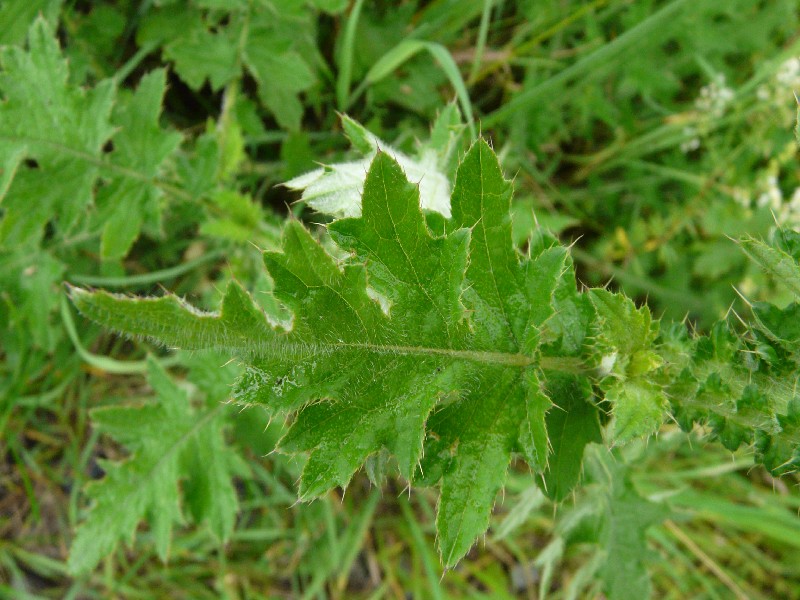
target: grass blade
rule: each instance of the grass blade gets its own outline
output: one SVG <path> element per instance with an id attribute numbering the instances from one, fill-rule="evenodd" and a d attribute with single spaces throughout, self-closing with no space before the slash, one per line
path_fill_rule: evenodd
<path id="1" fill-rule="evenodd" d="M 534 101 L 554 92 L 565 83 L 587 75 L 603 66 L 609 65 L 626 51 L 648 39 L 657 31 L 662 35 L 669 31 L 669 24 L 690 0 L 674 0 L 670 4 L 648 17 L 636 26 L 569 67 L 532 88 L 522 92 L 482 119 L 484 126 L 493 126 L 507 119 L 522 108 L 531 106 Z"/>

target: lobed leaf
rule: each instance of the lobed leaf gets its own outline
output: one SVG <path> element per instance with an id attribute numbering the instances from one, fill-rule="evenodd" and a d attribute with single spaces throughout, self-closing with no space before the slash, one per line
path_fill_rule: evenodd
<path id="1" fill-rule="evenodd" d="M 234 393 L 240 402 L 265 404 L 270 410 L 297 414 L 279 445 L 284 452 L 308 452 L 300 487 L 301 498 L 313 498 L 336 486 L 343 486 L 370 456 L 388 448 L 405 478 L 414 478 L 426 444 L 440 451 L 427 451 L 421 468 L 440 475 L 443 484 L 438 519 L 440 549 L 446 566 L 454 565 L 484 530 L 513 452 L 520 448 L 535 470 L 542 471 L 547 464 L 546 414 L 550 406 L 537 353 L 540 338 L 554 312 L 553 297 L 566 271 L 564 249 L 547 247 L 531 257 L 521 256 L 513 246 L 509 217 L 510 187 L 487 143 L 475 143 L 458 170 L 453 200 L 453 217 L 442 236 L 432 233 L 420 206 L 419 192 L 389 155 L 379 152 L 372 162 L 364 186 L 361 216 L 336 221 L 328 227 L 332 237 L 351 257 L 337 262 L 297 221 L 286 224 L 280 252 L 265 252 L 264 261 L 274 282 L 274 296 L 292 312 L 292 322 L 284 329 L 268 319 L 235 283 L 228 288 L 220 314 L 200 314 L 175 297 L 139 300 L 73 289 L 73 301 L 84 314 L 118 330 L 187 348 L 220 347 L 237 353 L 247 365 Z"/>
<path id="2" fill-rule="evenodd" d="M 29 29 L 27 50 L 14 46 L 0 49 L 0 97 L 0 156 L 10 157 L 4 166 L 14 177 L 3 185 L 7 190 L 3 202 L 5 213 L 0 224 L 0 243 L 11 245 L 27 245 L 38 242 L 45 225 L 56 215 L 55 219 L 62 230 L 68 231 L 75 227 L 93 198 L 93 188 L 99 173 L 98 166 L 104 145 L 113 133 L 110 116 L 114 95 L 114 84 L 109 80 L 101 82 L 92 89 L 86 90 L 68 84 L 68 67 L 51 27 L 43 18 L 37 18 Z M 18 163 L 21 156 L 28 160 L 26 165 Z"/>
<path id="3" fill-rule="evenodd" d="M 231 534 L 238 508 L 236 494 L 231 478 L 234 473 L 242 471 L 241 458 L 226 445 L 222 436 L 223 416 L 219 406 L 200 411 L 193 408 L 186 393 L 173 381 L 154 359 L 149 358 L 148 380 L 156 395 L 157 401 L 139 406 L 110 406 L 92 410 L 93 425 L 127 447 L 132 455 L 125 461 L 116 463 L 106 460 L 99 463 L 106 473 L 104 478 L 88 485 L 87 493 L 92 502 L 87 515 L 77 530 L 70 552 L 68 567 L 73 574 L 88 572 L 110 553 L 122 538 L 131 544 L 139 522 L 148 517 L 157 552 L 164 559 L 168 556 L 172 527 L 184 521 L 181 505 L 182 497 L 197 522 L 207 521 L 212 532 L 223 541 Z"/>
<path id="4" fill-rule="evenodd" d="M 132 95 L 123 97 L 114 108 L 111 122 L 120 129 L 113 139 L 114 151 L 111 156 L 111 164 L 116 168 L 111 171 L 108 183 L 97 196 L 98 220 L 103 223 L 101 241 L 101 256 L 105 259 L 118 259 L 124 257 L 139 235 L 143 225 L 149 225 L 152 232 L 160 233 L 160 224 L 162 191 L 155 182 L 165 161 L 178 149 L 182 139 L 181 133 L 161 129 L 159 121 L 166 84 L 166 74 L 163 69 L 149 73 L 142 78 L 137 89 Z M 130 176 L 130 172 L 137 173 L 135 178 Z"/>
<path id="5" fill-rule="evenodd" d="M 651 315 L 646 307 L 637 309 L 632 301 L 624 296 L 599 289 L 593 289 L 588 293 L 597 313 L 597 339 L 595 343 L 596 352 L 600 355 L 601 385 L 610 404 L 613 419 L 611 429 L 612 439 L 620 443 L 656 432 L 662 423 L 666 407 L 666 400 L 660 387 L 649 378 L 648 374 L 661 365 L 662 359 L 652 348 L 657 335 L 658 323 L 651 320 Z"/>
<path id="6" fill-rule="evenodd" d="M 228 287 L 220 313 L 199 313 L 174 296 L 143 300 L 72 289 L 73 302 L 85 315 L 120 331 L 185 348 L 217 347 L 238 355 L 245 368 L 233 391 L 238 402 L 264 405 L 274 414 L 294 415 L 278 447 L 284 452 L 308 454 L 300 482 L 300 499 L 311 499 L 336 486 L 346 486 L 357 469 L 368 463 L 373 477 L 385 468 L 387 452 L 405 480 L 422 485 L 441 484 L 436 524 L 439 549 L 444 567 L 453 567 L 486 529 L 512 457 L 519 454 L 541 478 L 541 488 L 556 502 L 565 499 L 581 477 L 586 446 L 602 440 L 603 406 L 610 406 L 609 434 L 616 443 L 656 432 L 670 405 L 681 425 L 708 422 L 727 447 L 755 441 L 760 457 L 784 472 L 796 463 L 797 429 L 791 389 L 739 359 L 743 342 L 722 324 L 707 337 L 689 337 L 681 326 L 661 332 L 648 311 L 621 295 L 602 290 L 578 293 L 569 254 L 551 237 L 539 230 L 522 253 L 513 244 L 510 204 L 512 188 L 487 142 L 477 141 L 458 166 L 447 220 L 441 214 L 425 213 L 418 187 L 409 182 L 401 164 L 385 152 L 376 152 L 365 177 L 359 210 L 327 226 L 340 258 L 333 257 L 297 220 L 286 223 L 278 251 L 264 252 L 264 261 L 273 282 L 272 296 L 292 316 L 288 323 L 263 312 L 237 283 Z M 618 502 L 622 513 L 610 515 L 609 544 L 642 546 L 616 524 L 637 501 L 622 488 Z M 794 342 L 794 330 L 763 314 L 762 327 L 776 334 L 761 344 Z M 606 575 L 607 585 L 619 597 L 622 582 L 615 566 Z M 358 145 L 371 144 L 365 129 L 346 121 Z M 638 565 L 629 575 L 637 590 L 647 589 Z M 789 369 L 784 362 L 772 362 L 768 369 Z M 787 348 L 768 346 L 775 356 Z"/>
<path id="7" fill-rule="evenodd" d="M 104 80 L 88 90 L 68 83 L 69 69 L 51 25 L 40 16 L 29 29 L 27 49 L 12 47 L 0 49 L 0 194 L 5 211 L 0 220 L 0 244 L 13 247 L 37 245 L 50 222 L 63 236 L 82 225 L 102 230 L 100 251 L 103 258 L 120 259 L 126 254 L 144 226 L 152 233 L 160 234 L 161 192 L 157 184 L 157 175 L 183 139 L 179 133 L 162 130 L 159 121 L 165 85 L 165 72 L 159 71 L 144 75 L 136 93 L 118 98 L 114 80 Z M 92 224 L 90 208 L 99 208 Z M 104 149 L 111 140 L 113 151 Z"/>

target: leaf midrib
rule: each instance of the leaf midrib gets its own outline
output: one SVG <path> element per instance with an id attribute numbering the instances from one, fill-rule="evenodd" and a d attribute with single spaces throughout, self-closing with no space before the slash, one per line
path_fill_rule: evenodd
<path id="1" fill-rule="evenodd" d="M 478 350 L 461 350 L 449 348 L 428 347 L 422 346 L 348 342 L 327 343 L 323 342 L 308 343 L 288 342 L 278 342 L 277 344 L 257 343 L 252 347 L 235 346 L 228 348 L 240 351 L 244 350 L 268 358 L 272 356 L 327 354 L 348 350 L 359 350 L 379 354 L 440 356 L 452 359 L 479 363 L 521 367 L 536 365 L 545 370 L 550 370 L 574 373 L 585 373 L 587 369 L 579 358 L 568 356 L 530 356 L 520 353 L 499 352 Z"/>

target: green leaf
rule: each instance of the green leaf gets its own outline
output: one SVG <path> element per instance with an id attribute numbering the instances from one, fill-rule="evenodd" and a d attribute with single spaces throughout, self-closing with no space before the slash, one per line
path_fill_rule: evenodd
<path id="1" fill-rule="evenodd" d="M 4 100 L 0 105 L 0 156 L 6 157 L 3 162 L 4 173 L 13 173 L 11 180 L 2 182 L 7 189 L 3 203 L 5 213 L 0 224 L 0 242 L 12 246 L 37 243 L 47 222 L 54 220 L 62 231 L 70 231 L 83 219 L 93 199 L 93 188 L 99 173 L 103 146 L 112 135 L 113 129 L 109 119 L 114 95 L 114 87 L 112 81 L 105 81 L 88 90 L 68 84 L 68 68 L 51 27 L 43 18 L 35 20 L 29 31 L 27 51 L 19 47 L 0 48 L 0 95 Z M 18 163 L 23 155 L 27 164 Z"/>
<path id="2" fill-rule="evenodd" d="M 257 351 L 259 345 L 279 344 L 280 337 L 270 326 L 265 315 L 253 302 L 239 284 L 232 282 L 225 293 L 221 312 L 217 314 L 201 313 L 175 296 L 167 296 L 160 298 L 135 299 L 121 295 L 104 292 L 90 292 L 74 287 L 69 288 L 70 297 L 77 308 L 88 317 L 131 335 L 148 338 L 172 346 L 187 349 L 221 349 L 244 353 Z"/>
<path id="3" fill-rule="evenodd" d="M 760 454 L 775 469 L 793 468 L 797 441 L 791 382 L 781 374 L 795 371 L 757 331 L 746 344 L 760 344 L 771 361 L 760 370 L 756 352 L 741 361 L 742 341 L 723 323 L 707 337 L 689 337 L 683 327 L 660 332 L 648 311 L 621 295 L 601 290 L 578 293 L 570 256 L 551 235 L 537 229 L 522 253 L 513 244 L 510 205 L 511 189 L 489 144 L 478 140 L 466 154 L 456 172 L 448 220 L 440 213 L 424 214 L 419 190 L 389 153 L 377 152 L 366 173 L 359 210 L 330 224 L 325 247 L 298 221 L 290 220 L 284 228 L 279 251 L 264 252 L 264 261 L 274 286 L 266 306 L 283 306 L 267 315 L 236 282 L 228 287 L 220 313 L 201 313 L 175 297 L 136 299 L 72 288 L 72 300 L 85 315 L 120 331 L 189 349 L 216 348 L 236 355 L 245 366 L 233 392 L 237 402 L 264 406 L 271 415 L 291 415 L 279 450 L 307 455 L 300 482 L 300 499 L 312 499 L 337 486 L 344 487 L 365 463 L 371 476 L 380 479 L 392 464 L 411 483 L 442 486 L 436 519 L 438 544 L 443 564 L 452 568 L 485 530 L 512 457 L 518 452 L 541 477 L 541 487 L 557 502 L 566 498 L 581 476 L 587 444 L 602 441 L 603 406 L 610 404 L 612 440 L 619 442 L 655 431 L 663 420 L 668 397 L 677 421 L 687 427 L 697 420 L 709 423 L 726 446 L 754 439 Z M 370 145 L 369 133 L 354 122 L 345 122 L 357 146 Z"/>
<path id="4" fill-rule="evenodd" d="M 641 378 L 637 378 L 629 381 L 612 383 L 605 388 L 606 398 L 613 405 L 612 414 L 613 418 L 612 433 L 612 439 L 620 444 L 632 439 L 649 435 L 655 433 L 663 422 L 667 404 L 663 391 L 658 385 Z"/>
<path id="5" fill-rule="evenodd" d="M 660 387 L 648 379 L 648 374 L 662 364 L 662 359 L 651 349 L 657 336 L 658 324 L 651 321 L 649 310 L 645 307 L 637 309 L 631 300 L 620 294 L 614 294 L 605 290 L 595 289 L 588 293 L 598 315 L 596 351 L 599 355 L 599 369 L 604 378 L 601 383 L 607 399 L 612 405 L 612 439 L 622 444 L 632 438 L 654 434 L 662 423 L 666 407 L 666 400 Z"/>
<path id="6" fill-rule="evenodd" d="M 144 221 L 149 217 L 153 222 L 154 229 L 159 230 L 162 192 L 154 181 L 167 158 L 173 154 L 180 144 L 182 137 L 179 133 L 164 130 L 160 127 L 159 120 L 166 83 L 166 71 L 160 70 L 144 75 L 134 95 L 122 99 L 115 107 L 112 122 L 121 130 L 113 138 L 114 149 L 111 162 L 120 174 L 114 174 L 98 196 L 99 220 L 104 223 L 101 240 L 101 256 L 105 259 L 118 259 L 124 257 L 139 234 Z M 127 175 L 125 171 L 137 173 L 136 179 Z"/>
<path id="7" fill-rule="evenodd" d="M 744 443 L 755 442 L 757 460 L 778 475 L 796 470 L 797 461 L 795 454 L 800 442 L 800 432 L 795 426 L 797 363 L 780 358 L 774 347 L 768 345 L 758 328 L 751 332 L 752 341 L 738 337 L 725 322 L 715 324 L 708 336 L 688 337 L 684 328 L 674 327 L 663 332 L 658 351 L 664 356 L 664 365 L 656 374 L 656 380 L 663 388 L 670 401 L 674 417 L 684 430 L 691 430 L 695 423 L 708 424 L 727 449 L 734 450 Z"/>
<path id="8" fill-rule="evenodd" d="M 659 366 L 657 357 L 644 356 L 640 355 L 649 349 L 658 332 L 657 322 L 652 322 L 649 310 L 645 306 L 637 309 L 631 300 L 620 294 L 615 294 L 602 289 L 593 289 L 588 293 L 598 315 L 598 334 L 601 339 L 601 345 L 613 352 L 618 353 L 611 372 L 621 375 L 635 375 Z"/>
<path id="9" fill-rule="evenodd" d="M 669 516 L 669 511 L 663 506 L 649 501 L 639 495 L 626 475 L 624 468 L 605 460 L 610 479 L 606 494 L 606 505 L 599 537 L 599 544 L 605 557 L 604 563 L 600 570 L 607 596 L 610 600 L 625 600 L 629 598 L 650 598 L 651 586 L 647 566 L 648 550 L 646 540 L 646 532 L 649 527 L 662 521 Z"/>
<path id="10" fill-rule="evenodd" d="M 212 32 L 202 27 L 192 28 L 188 34 L 181 35 L 165 48 L 165 56 L 175 62 L 175 69 L 183 80 L 193 89 L 199 90 L 207 80 L 213 90 L 218 90 L 239 75 L 240 69 L 238 62 L 236 39 L 226 30 L 219 32 Z"/>
<path id="11" fill-rule="evenodd" d="M 176 74 L 194 90 L 200 90 L 207 82 L 212 90 L 218 90 L 249 75 L 256 81 L 258 97 L 274 116 L 280 127 L 294 131 L 300 130 L 304 107 L 299 95 L 314 86 L 318 80 L 315 65 L 322 63 L 317 47 L 316 13 L 304 3 L 292 2 L 274 6 L 269 3 L 255 2 L 206 0 L 188 6 L 162 5 L 148 10 L 137 33 L 137 41 L 141 46 L 163 44 L 164 57 L 173 62 Z M 337 7 L 329 2 L 323 10 L 335 12 Z M 203 8 L 213 9 L 207 13 Z"/>
<path id="12" fill-rule="evenodd" d="M 595 447 L 586 456 L 587 486 L 574 503 L 561 506 L 555 528 L 556 536 L 537 561 L 545 569 L 544 578 L 548 582 L 553 569 L 569 553 L 568 547 L 580 547 L 584 553 L 588 543 L 594 545 L 594 555 L 585 562 L 580 577 L 586 577 L 585 581 L 570 586 L 573 593 L 591 581 L 602 582 L 604 597 L 615 600 L 650 598 L 651 586 L 647 569 L 648 563 L 659 558 L 648 550 L 646 536 L 648 528 L 669 517 L 669 509 L 664 505 L 650 501 L 638 494 L 629 477 L 629 467 L 619 461 L 617 455 L 603 448 Z M 549 587 L 542 587 L 542 598 Z"/>
<path id="13" fill-rule="evenodd" d="M 254 202 L 252 198 L 227 190 L 220 190 L 211 199 L 221 214 L 213 216 L 201 224 L 200 230 L 203 235 L 240 242 L 246 242 L 255 240 L 264 218 L 263 210 L 258 203 Z"/>
<path id="14" fill-rule="evenodd" d="M 9 245 L 36 245 L 46 225 L 51 222 L 62 236 L 88 222 L 99 178 L 105 181 L 97 198 L 96 228 L 102 228 L 101 256 L 116 259 L 124 256 L 145 225 L 156 233 L 160 230 L 161 194 L 156 181 L 164 162 L 175 150 L 182 139 L 179 134 L 162 130 L 158 124 L 165 85 L 165 72 L 159 71 L 143 76 L 137 91 L 131 97 L 124 93 L 111 114 L 115 93 L 114 82 L 107 80 L 88 90 L 69 84 L 67 62 L 49 25 L 42 19 L 37 19 L 30 28 L 27 52 L 17 47 L 3 49 L 0 55 L 3 71 L 0 77 L 0 91 L 5 101 L 0 104 L 0 153 L 2 164 L 0 187 L 5 212 L 0 223 L 0 242 Z M 103 146 L 113 141 L 113 151 L 107 153 Z"/>
<path id="15" fill-rule="evenodd" d="M 234 393 L 240 402 L 263 404 L 274 412 L 294 412 L 296 416 L 280 443 L 281 451 L 309 453 L 300 484 L 300 498 L 313 498 L 336 486 L 344 486 L 369 457 L 386 449 L 393 454 L 402 476 L 412 480 L 426 448 L 421 470 L 443 480 L 438 523 L 440 552 L 447 567 L 455 564 L 487 526 L 490 512 L 513 452 L 520 447 L 537 472 L 547 465 L 546 412 L 550 405 L 541 368 L 560 365 L 559 359 L 537 356 L 540 338 L 547 336 L 555 292 L 564 277 L 566 254 L 561 247 L 541 249 L 531 257 L 520 255 L 513 247 L 509 217 L 510 189 L 488 144 L 478 141 L 468 153 L 458 171 L 453 198 L 453 216 L 444 235 L 433 235 L 420 208 L 419 193 L 389 154 L 377 153 L 364 184 L 361 217 L 338 220 L 329 226 L 330 237 L 350 256 L 339 262 L 329 255 L 300 223 L 289 221 L 283 233 L 281 251 L 263 254 L 277 297 L 292 313 L 292 321 L 280 328 L 263 314 L 237 285 L 230 285 L 219 314 L 199 314 L 175 297 L 141 300 L 73 289 L 73 301 L 85 315 L 125 332 L 188 348 L 221 347 L 239 354 L 246 366 Z M 572 358 L 566 368 L 580 368 Z"/>
<path id="16" fill-rule="evenodd" d="M 768 273 L 788 288 L 794 295 L 800 299 L 800 265 L 797 260 L 790 255 L 784 250 L 778 247 L 774 247 L 753 238 L 744 238 L 739 243 L 745 253 Z"/>
<path id="17" fill-rule="evenodd" d="M 771 434 L 761 430 L 756 430 L 755 443 L 758 458 L 774 475 L 781 475 L 795 473 L 800 469 L 800 445 L 798 441 L 800 437 L 800 397 L 795 397 L 789 404 L 786 414 L 777 416 L 780 431 Z"/>
<path id="18" fill-rule="evenodd" d="M 755 303 L 752 308 L 759 329 L 771 339 L 793 355 L 796 361 L 800 362 L 800 304 L 794 302 L 782 309 L 768 303 Z"/>
<path id="19" fill-rule="evenodd" d="M 602 443 L 602 436 L 597 410 L 591 403 L 592 393 L 590 384 L 585 377 L 560 377 L 549 378 L 547 391 L 556 407 L 547 414 L 546 425 L 552 449 L 547 468 L 539 483 L 546 495 L 557 503 L 567 498 L 580 479 L 583 459 L 586 446 L 591 442 Z"/>
<path id="20" fill-rule="evenodd" d="M 314 36 L 313 19 L 306 9 L 303 14 L 291 15 L 290 10 L 278 10 L 279 19 L 274 11 L 267 10 L 252 14 L 246 40 L 243 45 L 243 62 L 257 82 L 259 98 L 272 112 L 280 126 L 293 131 L 300 129 L 303 107 L 299 94 L 308 90 L 316 83 L 316 73 L 312 65 L 316 57 L 316 47 L 313 43 Z M 286 19 L 282 18 L 285 11 Z"/>
<path id="21" fill-rule="evenodd" d="M 3 340 L 3 347 L 8 351 L 9 347 L 5 344 L 18 335 L 25 337 L 25 345 L 32 345 L 51 352 L 61 335 L 61 331 L 55 327 L 50 316 L 59 303 L 59 287 L 65 268 L 64 264 L 47 253 L 39 251 L 15 250 L 17 251 L 0 251 L 0 313 L 0 325 L 8 338 Z"/>
<path id="22" fill-rule="evenodd" d="M 23 43 L 30 25 L 40 14 L 44 16 L 48 23 L 54 23 L 60 10 L 61 0 L 5 0 L 0 7 L 0 21 L 3 25 L 0 35 L 0 46 L 13 45 Z"/>
<path id="23" fill-rule="evenodd" d="M 182 497 L 196 522 L 206 521 L 213 534 L 221 540 L 227 539 L 231 533 L 238 508 L 236 494 L 231 478 L 234 473 L 242 471 L 241 458 L 226 445 L 223 437 L 224 415 L 220 404 L 202 411 L 193 408 L 187 395 L 153 359 L 149 359 L 148 380 L 156 395 L 158 401 L 140 405 L 102 407 L 91 412 L 93 423 L 101 432 L 111 436 L 132 453 L 124 462 L 101 461 L 106 477 L 88 485 L 86 491 L 92 502 L 86 517 L 79 526 L 71 548 L 68 566 L 73 574 L 88 572 L 123 539 L 132 544 L 139 521 L 148 520 L 157 551 L 163 560 L 168 556 L 172 527 L 184 521 L 180 503 Z"/>

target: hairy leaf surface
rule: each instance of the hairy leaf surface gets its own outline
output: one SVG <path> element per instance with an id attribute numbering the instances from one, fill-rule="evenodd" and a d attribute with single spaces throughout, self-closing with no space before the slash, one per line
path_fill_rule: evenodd
<path id="1" fill-rule="evenodd" d="M 606 436 L 616 443 L 656 432 L 666 413 L 668 401 L 682 426 L 706 421 L 727 447 L 754 442 L 760 458 L 778 473 L 791 470 L 796 463 L 797 414 L 791 386 L 774 376 L 797 371 L 794 361 L 771 360 L 764 368 L 740 360 L 742 349 L 757 344 L 773 358 L 794 350 L 796 337 L 790 316 L 762 312 L 757 341 L 743 340 L 722 323 L 710 336 L 689 337 L 684 327 L 669 328 L 661 336 L 646 307 L 638 308 L 625 296 L 600 289 L 578 294 L 567 250 L 542 231 L 532 236 L 523 254 L 512 243 L 510 188 L 490 147 L 480 140 L 468 151 L 457 170 L 448 218 L 421 210 L 418 190 L 391 156 L 378 151 L 366 176 L 359 214 L 331 222 L 327 231 L 337 247 L 334 258 L 301 223 L 290 220 L 282 233 L 281 250 L 263 253 L 273 283 L 272 297 L 289 312 L 266 314 L 236 282 L 228 287 L 220 313 L 200 313 L 175 296 L 141 300 L 73 288 L 72 299 L 84 314 L 119 331 L 190 349 L 218 347 L 238 356 L 245 366 L 233 393 L 238 402 L 265 405 L 271 413 L 294 415 L 278 448 L 308 455 L 300 483 L 300 498 L 311 499 L 336 486 L 346 486 L 358 468 L 388 451 L 401 475 L 412 483 L 442 486 L 436 526 L 443 565 L 452 567 L 487 528 L 491 511 L 513 456 L 521 456 L 540 477 L 542 490 L 556 502 L 565 499 L 581 477 L 585 448 L 603 439 L 601 423 L 611 422 Z"/>
<path id="2" fill-rule="evenodd" d="M 399 165 L 384 152 L 376 155 L 364 185 L 361 217 L 342 219 L 328 226 L 332 237 L 351 257 L 338 262 L 296 221 L 284 229 L 281 252 L 265 252 L 264 259 L 275 285 L 273 294 L 293 313 L 292 323 L 279 324 L 259 310 L 236 284 L 229 288 L 219 315 L 199 314 L 174 297 L 138 301 L 73 289 L 74 303 L 87 315 L 120 330 L 188 348 L 219 346 L 238 353 L 248 365 L 234 392 L 240 402 L 264 404 L 274 411 L 297 414 L 281 443 L 282 451 L 309 453 L 300 486 L 301 498 L 313 498 L 336 486 L 344 486 L 367 458 L 385 448 L 394 454 L 400 473 L 411 481 L 420 464 L 428 482 L 443 481 L 438 522 L 440 547 L 445 565 L 454 565 L 484 530 L 513 452 L 520 451 L 536 472 L 545 470 L 549 458 L 545 418 L 551 402 L 542 381 L 552 360 L 538 355 L 541 339 L 553 340 L 546 326 L 554 312 L 553 297 L 563 278 L 569 276 L 563 247 L 540 248 L 534 256 L 522 256 L 512 245 L 509 209 L 511 189 L 486 142 L 475 143 L 458 170 L 452 202 L 453 215 L 443 236 L 431 233 L 421 209 L 418 188 L 408 182 Z"/>

